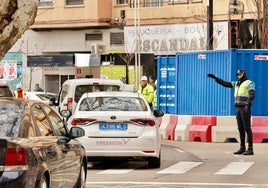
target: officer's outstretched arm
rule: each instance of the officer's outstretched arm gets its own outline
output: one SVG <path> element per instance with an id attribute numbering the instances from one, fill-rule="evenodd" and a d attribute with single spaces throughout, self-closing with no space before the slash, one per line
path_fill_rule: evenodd
<path id="1" fill-rule="evenodd" d="M 233 86 L 231 82 L 228 82 L 221 79 L 217 77 L 213 74 L 208 74 L 207 76 L 210 78 L 215 79 L 216 82 L 221 85 L 225 87 L 232 88 L 233 88 Z"/>

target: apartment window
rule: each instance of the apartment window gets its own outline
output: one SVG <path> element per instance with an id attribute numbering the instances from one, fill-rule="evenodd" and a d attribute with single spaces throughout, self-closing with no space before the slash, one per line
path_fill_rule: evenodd
<path id="1" fill-rule="evenodd" d="M 91 34 L 86 34 L 85 36 L 85 40 L 88 41 L 101 41 L 103 38 L 102 33 L 95 33 Z"/>
<path id="2" fill-rule="evenodd" d="M 129 2 L 129 0 L 116 0 L 116 4 L 128 4 Z"/>
<path id="3" fill-rule="evenodd" d="M 110 44 L 113 45 L 123 45 L 124 43 L 124 33 L 122 32 L 113 32 L 115 33 L 110 33 Z"/>
<path id="4" fill-rule="evenodd" d="M 190 1 L 188 0 L 171 0 L 168 2 L 173 3 L 188 3 Z"/>
<path id="5" fill-rule="evenodd" d="M 170 3 L 201 3 L 204 1 L 200 0 L 169 0 Z"/>
<path id="6" fill-rule="evenodd" d="M 53 4 L 53 0 L 39 0 L 38 5 L 39 7 L 46 6 L 52 6 Z"/>
<path id="7" fill-rule="evenodd" d="M 164 0 L 146 0 L 144 6 L 147 7 L 156 7 L 163 6 Z"/>
<path id="8" fill-rule="evenodd" d="M 66 5 L 84 5 L 84 0 L 66 0 Z"/>

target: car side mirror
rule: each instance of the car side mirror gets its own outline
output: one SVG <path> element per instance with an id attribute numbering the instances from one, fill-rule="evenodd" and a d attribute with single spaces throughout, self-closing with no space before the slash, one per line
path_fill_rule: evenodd
<path id="1" fill-rule="evenodd" d="M 161 110 L 154 110 L 154 112 L 153 113 L 155 117 L 160 117 L 164 116 L 164 112 Z"/>
<path id="2" fill-rule="evenodd" d="M 83 129 L 79 127 L 71 127 L 70 132 L 70 137 L 72 138 L 76 138 L 80 137 L 85 136 L 85 132 L 84 129 Z"/>
<path id="3" fill-rule="evenodd" d="M 49 105 L 52 106 L 58 106 L 58 102 L 53 98 L 51 100 L 50 98 Z"/>

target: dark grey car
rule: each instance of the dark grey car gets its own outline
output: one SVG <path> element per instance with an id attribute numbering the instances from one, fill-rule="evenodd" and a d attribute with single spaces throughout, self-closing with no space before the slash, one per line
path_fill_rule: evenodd
<path id="1" fill-rule="evenodd" d="M 0 98 L 0 188 L 9 187 L 45 188 L 76 187 L 85 187 L 87 168 L 87 160 L 84 147 L 75 138 L 84 135 L 84 131 L 77 127 L 69 131 L 66 127 L 65 123 L 57 113 L 49 106 L 43 103 L 35 101 L 11 98 Z"/>

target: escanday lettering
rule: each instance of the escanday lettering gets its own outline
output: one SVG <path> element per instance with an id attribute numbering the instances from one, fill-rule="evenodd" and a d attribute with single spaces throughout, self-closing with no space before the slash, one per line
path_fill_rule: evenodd
<path id="1" fill-rule="evenodd" d="M 152 51 L 155 52 L 159 51 L 163 52 L 168 51 L 188 51 L 201 50 L 205 50 L 206 48 L 206 39 L 203 37 L 199 38 L 194 38 L 190 39 L 182 38 L 168 39 L 170 40 L 164 39 L 151 39 L 153 40 L 148 39 L 144 40 L 140 40 L 140 50 L 144 52 L 148 52 Z M 215 46 L 216 44 L 217 46 L 218 42 L 216 38 L 214 38 L 213 42 Z"/>
<path id="2" fill-rule="evenodd" d="M 195 23 L 191 24 L 177 24 L 157 26 L 141 26 L 139 31 L 132 27 L 125 27 L 125 43 L 126 41 L 125 50 L 128 54 L 139 50 L 140 52 L 144 53 L 167 54 L 173 54 L 180 51 L 200 51 L 206 50 L 207 44 L 207 35 L 206 31 L 207 29 L 205 23 Z M 215 22 L 213 26 L 213 45 L 214 49 L 228 49 L 228 22 Z"/>

